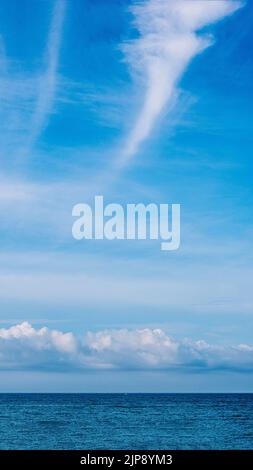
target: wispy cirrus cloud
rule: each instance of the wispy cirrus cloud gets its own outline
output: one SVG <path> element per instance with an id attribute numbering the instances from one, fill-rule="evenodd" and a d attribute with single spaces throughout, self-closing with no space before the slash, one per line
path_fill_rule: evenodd
<path id="1" fill-rule="evenodd" d="M 137 82 L 145 91 L 143 103 L 129 136 L 122 156 L 119 165 L 124 165 L 137 153 L 140 146 L 148 137 L 161 113 L 165 108 L 172 105 L 176 97 L 178 83 L 190 62 L 194 57 L 213 43 L 213 38 L 208 34 L 202 33 L 201 29 L 208 25 L 216 22 L 233 13 L 243 5 L 240 1 L 228 0 L 148 0 L 144 2 L 136 2 L 132 8 L 132 12 L 134 16 L 134 24 L 139 34 L 138 38 L 123 45 L 123 51 Z"/>
<path id="2" fill-rule="evenodd" d="M 48 38 L 45 59 L 46 68 L 39 81 L 38 92 L 35 108 L 32 118 L 31 129 L 25 152 L 26 153 L 31 149 L 42 131 L 46 125 L 48 117 L 52 111 L 57 84 L 58 74 L 59 57 L 62 35 L 66 6 L 66 0 L 56 0 L 54 7 Z"/>
<path id="3" fill-rule="evenodd" d="M 65 333 L 59 330 L 54 330 L 44 327 L 35 329 L 28 321 L 6 328 L 0 329 L 0 368 L 5 370 L 28 369 L 48 370 L 67 369 L 71 370 L 82 369 L 163 370 L 191 368 L 207 371 L 217 369 L 248 371 L 253 369 L 253 345 L 243 344 L 235 346 L 223 346 L 210 344 L 202 340 L 198 341 L 193 341 L 189 339 L 178 341 L 170 337 L 164 330 L 147 328 L 131 330 L 125 329 L 88 332 L 82 337 L 78 337 L 70 332 Z"/>
<path id="4" fill-rule="evenodd" d="M 5 47 L 4 38 L 0 36 L 0 117 L 2 125 L 2 129 L 0 141 L 0 154 L 6 162 L 9 160 L 10 155 L 19 160 L 28 156 L 38 140 L 41 134 L 46 127 L 50 116 L 53 111 L 60 80 L 58 71 L 60 51 L 62 41 L 64 21 L 65 17 L 67 4 L 65 0 L 56 0 L 54 4 L 49 26 L 49 30 L 44 53 L 39 53 L 41 56 L 42 68 L 33 73 L 27 73 L 24 68 L 21 68 L 19 62 L 9 57 Z"/>

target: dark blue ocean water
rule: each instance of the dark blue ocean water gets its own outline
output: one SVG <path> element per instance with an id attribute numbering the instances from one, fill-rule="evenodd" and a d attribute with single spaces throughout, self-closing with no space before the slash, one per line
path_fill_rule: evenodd
<path id="1" fill-rule="evenodd" d="M 0 394 L 0 449 L 161 449 L 253 449 L 253 394 L 62 394 Z"/>

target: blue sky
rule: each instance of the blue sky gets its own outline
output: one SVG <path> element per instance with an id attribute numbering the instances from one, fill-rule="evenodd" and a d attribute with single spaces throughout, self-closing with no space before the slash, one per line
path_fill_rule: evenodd
<path id="1" fill-rule="evenodd" d="M 1 389 L 5 391 L 121 391 L 216 391 L 252 391 L 253 344 L 252 245 L 252 73 L 252 6 L 250 2 L 222 1 L 176 1 L 150 0 L 145 1 L 59 0 L 1 1 L 0 12 L 0 213 L 1 219 L 0 240 L 0 313 Z M 157 241 L 75 241 L 71 234 L 73 205 L 79 202 L 91 202 L 96 194 L 103 194 L 106 201 L 122 203 L 181 203 L 181 248 L 175 252 L 161 252 Z"/>

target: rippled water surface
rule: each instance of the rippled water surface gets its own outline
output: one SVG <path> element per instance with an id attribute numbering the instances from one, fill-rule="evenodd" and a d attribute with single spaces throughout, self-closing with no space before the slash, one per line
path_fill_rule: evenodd
<path id="1" fill-rule="evenodd" d="M 0 449 L 158 449 L 253 449 L 253 394 L 62 394 L 0 394 Z"/>

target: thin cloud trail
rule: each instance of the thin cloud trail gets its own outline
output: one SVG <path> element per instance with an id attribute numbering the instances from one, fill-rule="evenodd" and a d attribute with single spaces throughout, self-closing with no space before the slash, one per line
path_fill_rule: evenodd
<path id="1" fill-rule="evenodd" d="M 192 59 L 213 43 L 213 38 L 209 35 L 198 32 L 205 26 L 216 22 L 238 10 L 242 5 L 242 1 L 226 0 L 150 0 L 142 2 L 138 2 L 131 8 L 134 16 L 134 25 L 139 33 L 139 37 L 123 45 L 123 51 L 132 72 L 140 87 L 145 89 L 145 94 L 143 104 L 132 130 L 128 136 L 124 151 L 118 161 L 117 167 L 122 168 L 136 155 L 141 145 L 150 135 L 157 120 L 164 109 L 172 105 L 176 96 L 178 82 Z"/>
<path id="2" fill-rule="evenodd" d="M 53 11 L 51 23 L 48 37 L 47 48 L 45 56 L 45 62 L 48 64 L 45 72 L 41 77 L 39 85 L 38 95 L 36 104 L 32 119 L 29 138 L 25 148 L 22 153 L 26 155 L 31 151 L 41 133 L 46 126 L 49 115 L 52 111 L 57 84 L 57 73 L 59 62 L 59 55 L 62 38 L 63 27 L 66 9 L 66 0 L 56 0 Z"/>

